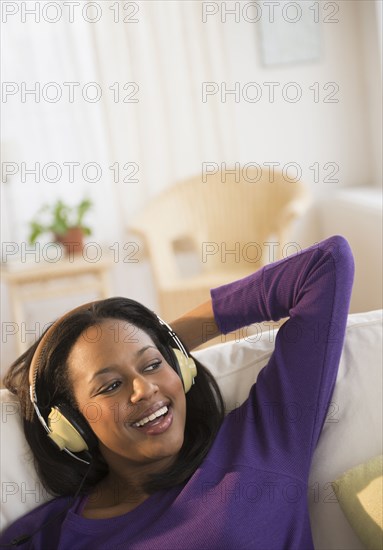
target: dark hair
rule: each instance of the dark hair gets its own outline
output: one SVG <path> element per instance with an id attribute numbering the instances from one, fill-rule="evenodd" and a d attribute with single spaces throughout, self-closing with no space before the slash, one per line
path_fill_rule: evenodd
<path id="1" fill-rule="evenodd" d="M 67 372 L 67 360 L 72 347 L 80 335 L 90 327 L 94 326 L 108 318 L 127 321 L 148 334 L 171 367 L 176 368 L 176 358 L 172 350 L 175 344 L 154 313 L 140 303 L 127 298 L 116 297 L 95 302 L 90 306 L 65 317 L 54 330 L 41 355 L 36 383 L 36 392 L 41 413 L 46 420 L 51 406 L 64 400 L 78 410 Z M 151 476 L 143 488 L 150 493 L 183 483 L 192 475 L 201 463 L 211 447 L 224 416 L 224 404 L 218 385 L 211 373 L 199 362 L 195 360 L 197 367 L 195 383 L 186 395 L 186 417 L 184 441 L 176 460 L 166 471 Z M 51 442 L 37 417 L 29 398 L 29 369 L 34 353 L 43 335 L 27 351 L 12 364 L 4 379 L 4 385 L 20 399 L 25 436 L 33 452 L 36 469 L 46 489 L 54 495 L 75 495 L 88 467 L 60 450 Z M 85 494 L 100 481 L 108 472 L 108 466 L 98 449 L 95 450 L 89 472 L 80 493 Z"/>

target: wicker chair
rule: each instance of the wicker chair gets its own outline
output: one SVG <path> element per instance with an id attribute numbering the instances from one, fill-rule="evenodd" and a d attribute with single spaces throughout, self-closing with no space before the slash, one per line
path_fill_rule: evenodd
<path id="1" fill-rule="evenodd" d="M 160 309 L 159 315 L 170 321 L 209 298 L 209 289 L 248 275 L 264 265 L 292 253 L 287 248 L 293 222 L 304 213 L 309 203 L 307 190 L 301 182 L 294 183 L 283 178 L 281 174 L 275 172 L 274 181 L 270 181 L 269 174 L 257 181 L 257 174 L 250 169 L 236 182 L 233 174 L 229 178 L 223 171 L 207 177 L 205 182 L 200 175 L 175 184 L 156 197 L 138 213 L 129 225 L 129 230 L 139 235 L 143 242 L 151 263 Z M 187 249 L 195 261 L 183 274 L 179 259 Z"/>

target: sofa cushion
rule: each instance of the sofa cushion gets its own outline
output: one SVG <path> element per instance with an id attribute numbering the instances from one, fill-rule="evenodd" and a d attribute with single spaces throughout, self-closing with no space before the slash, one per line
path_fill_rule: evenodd
<path id="1" fill-rule="evenodd" d="M 372 550 L 383 550 L 383 455 L 378 455 L 365 463 L 358 465 L 341 475 L 332 485 L 340 505 L 351 526 L 367 549 Z"/>

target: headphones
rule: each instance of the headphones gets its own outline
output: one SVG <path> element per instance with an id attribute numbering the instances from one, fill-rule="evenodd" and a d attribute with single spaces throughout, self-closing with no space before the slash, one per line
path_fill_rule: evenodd
<path id="1" fill-rule="evenodd" d="M 71 310 L 52 324 L 42 338 L 37 347 L 32 358 L 29 371 L 29 393 L 31 401 L 38 418 L 50 439 L 58 448 L 77 460 L 86 464 L 90 465 L 93 451 L 98 447 L 98 439 L 81 413 L 64 401 L 52 406 L 46 422 L 39 408 L 36 390 L 36 383 L 42 355 L 56 328 L 69 316 L 78 311 L 90 309 L 98 301 L 88 303 Z M 197 369 L 193 358 L 189 355 L 178 337 L 168 324 L 155 314 L 159 322 L 164 328 L 176 347 L 171 346 L 176 358 L 176 365 L 175 370 L 182 380 L 185 393 L 189 391 L 194 383 L 194 379 L 197 374 Z M 85 459 L 73 453 L 83 453 Z"/>

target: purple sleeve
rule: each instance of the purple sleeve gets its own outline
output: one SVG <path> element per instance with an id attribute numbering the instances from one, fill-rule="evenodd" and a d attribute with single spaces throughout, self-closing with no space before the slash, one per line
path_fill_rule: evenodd
<path id="1" fill-rule="evenodd" d="M 336 235 L 286 258 L 265 266 L 253 274 L 241 280 L 211 290 L 213 309 L 217 325 L 224 334 L 246 325 L 289 317 L 278 331 L 273 353 L 268 363 L 259 373 L 252 398 L 254 408 L 269 412 L 257 417 L 257 426 L 273 449 L 277 448 L 291 457 L 291 452 L 299 456 L 295 468 L 308 467 L 326 416 L 336 379 L 344 339 L 354 274 L 354 264 L 352 252 L 346 238 Z"/>
<path id="2" fill-rule="evenodd" d="M 0 535 L 0 545 L 10 545 L 11 541 L 26 536 L 25 542 L 18 544 L 17 547 L 23 550 L 50 549 L 58 548 L 62 523 L 65 518 L 65 513 L 70 505 L 73 501 L 72 497 L 58 497 L 39 506 L 18 519 L 11 524 Z"/>

